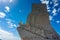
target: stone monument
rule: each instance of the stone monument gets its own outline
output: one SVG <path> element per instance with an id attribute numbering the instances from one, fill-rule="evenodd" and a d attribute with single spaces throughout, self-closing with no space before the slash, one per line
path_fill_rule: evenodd
<path id="1" fill-rule="evenodd" d="M 22 24 L 22 22 L 20 22 L 20 26 L 17 28 L 22 40 L 59 40 L 59 36 L 52 27 L 49 20 L 49 13 L 47 12 L 47 8 L 45 4 L 32 4 L 32 12 L 28 15 L 26 24 Z"/>

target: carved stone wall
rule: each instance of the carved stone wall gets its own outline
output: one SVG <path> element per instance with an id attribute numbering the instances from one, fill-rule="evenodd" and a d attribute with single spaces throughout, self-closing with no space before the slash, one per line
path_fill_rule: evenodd
<path id="1" fill-rule="evenodd" d="M 26 25 L 20 24 L 20 27 L 18 27 L 19 34 L 21 35 L 22 40 L 59 40 L 59 36 L 58 35 L 54 30 L 50 24 L 49 17 L 49 13 L 47 11 L 46 5 L 44 4 L 33 4 L 32 9 L 32 11 L 29 15 L 27 19 L 27 24 Z"/>

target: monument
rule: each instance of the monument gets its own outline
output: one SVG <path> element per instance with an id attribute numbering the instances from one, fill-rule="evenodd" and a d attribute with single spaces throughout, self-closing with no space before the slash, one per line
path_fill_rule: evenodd
<path id="1" fill-rule="evenodd" d="M 47 12 L 47 8 L 45 4 L 32 4 L 32 12 L 28 15 L 26 25 L 22 24 L 22 22 L 20 22 L 20 26 L 17 28 L 22 40 L 59 40 L 59 36 L 55 31 L 50 24 L 49 17 L 49 13 Z"/>

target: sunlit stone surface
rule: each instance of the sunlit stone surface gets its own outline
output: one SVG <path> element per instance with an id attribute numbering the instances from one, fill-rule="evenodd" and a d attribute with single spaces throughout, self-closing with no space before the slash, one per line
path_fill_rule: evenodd
<path id="1" fill-rule="evenodd" d="M 50 24 L 49 17 L 49 13 L 47 11 L 46 5 L 44 4 L 33 4 L 32 7 L 32 11 L 29 15 L 27 19 L 26 25 L 22 24 L 22 22 L 20 22 L 20 27 L 17 28 L 20 35 L 22 39 L 23 40 L 59 40 L 59 36 L 54 30 Z"/>

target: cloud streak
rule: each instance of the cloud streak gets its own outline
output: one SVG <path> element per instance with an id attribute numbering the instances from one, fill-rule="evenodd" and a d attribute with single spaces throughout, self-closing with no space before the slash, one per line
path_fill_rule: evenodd
<path id="1" fill-rule="evenodd" d="M 39 0 L 44 4 L 48 4 L 50 2 L 47 0 Z"/>
<path id="2" fill-rule="evenodd" d="M 60 23 L 60 21 L 56 20 L 58 21 L 55 22 Z"/>
<path id="3" fill-rule="evenodd" d="M 50 15 L 49 18 L 50 22 L 53 18 L 53 16 Z"/>
<path id="4" fill-rule="evenodd" d="M 15 36 L 14 35 L 14 34 L 1 29 L 0 30 L 0 39 L 5 40 L 20 40 L 20 38 Z"/>
<path id="5" fill-rule="evenodd" d="M 9 6 L 5 6 L 5 12 L 9 12 L 10 10 Z"/>
<path id="6" fill-rule="evenodd" d="M 9 27 L 10 28 L 17 27 L 17 25 L 13 23 L 14 21 L 10 19 L 6 19 L 7 23 Z"/>
<path id="7" fill-rule="evenodd" d="M 52 14 L 53 12 L 53 16 L 57 15 L 57 10 L 55 9 L 53 9 Z"/>
<path id="8" fill-rule="evenodd" d="M 0 18 L 4 18 L 6 15 L 4 12 L 0 12 Z"/>
<path id="9" fill-rule="evenodd" d="M 11 3 L 13 0 L 8 1 Z"/>

